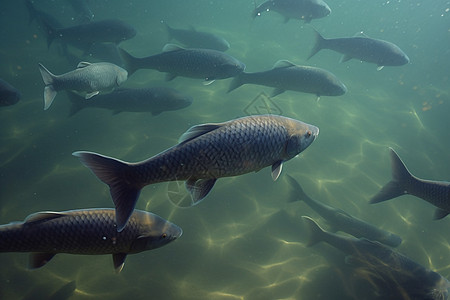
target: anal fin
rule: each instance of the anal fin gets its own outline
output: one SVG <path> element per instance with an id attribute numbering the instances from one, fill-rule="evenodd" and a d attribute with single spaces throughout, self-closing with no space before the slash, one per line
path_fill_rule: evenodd
<path id="1" fill-rule="evenodd" d="M 124 266 L 125 260 L 127 256 L 127 253 L 116 253 L 111 256 L 113 256 L 113 260 L 114 266 L 116 273 L 120 273 L 122 270 Z"/>
<path id="2" fill-rule="evenodd" d="M 29 261 L 28 266 L 30 269 L 36 269 L 41 267 L 48 263 L 56 254 L 57 253 L 43 253 L 37 252 L 39 253 L 30 253 L 29 257 Z"/>

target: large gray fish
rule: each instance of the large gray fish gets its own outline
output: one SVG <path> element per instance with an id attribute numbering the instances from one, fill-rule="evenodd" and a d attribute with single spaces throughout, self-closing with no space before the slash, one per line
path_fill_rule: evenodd
<path id="1" fill-rule="evenodd" d="M 0 106 L 8 106 L 16 104 L 20 99 L 21 98 L 21 94 L 17 89 L 7 82 L 1 79 L 0 80 Z"/>
<path id="2" fill-rule="evenodd" d="M 109 63 L 96 63 L 80 62 L 76 69 L 61 75 L 54 75 L 41 64 L 39 62 L 39 69 L 45 84 L 44 93 L 44 110 L 48 109 L 52 103 L 58 91 L 63 90 L 73 90 L 86 93 L 85 99 L 88 99 L 96 95 L 101 91 L 110 90 L 126 81 L 128 75 L 127 71 L 116 65 Z"/>
<path id="3" fill-rule="evenodd" d="M 398 235 L 378 228 L 360 219 L 354 217 L 342 210 L 335 208 L 313 199 L 308 196 L 297 181 L 289 175 L 287 175 L 288 180 L 292 188 L 291 193 L 290 201 L 303 201 L 316 212 L 325 219 L 327 223 L 331 226 L 332 231 L 342 231 L 350 234 L 358 238 L 364 237 L 370 240 L 377 241 L 389 246 L 396 247 L 401 244 L 402 240 Z"/>
<path id="4" fill-rule="evenodd" d="M 177 110 L 187 107 L 192 104 L 192 98 L 184 95 L 176 90 L 171 88 L 161 87 L 154 87 L 152 88 L 129 89 L 121 88 L 117 89 L 110 93 L 96 96 L 94 99 L 87 101 L 82 97 L 72 92 L 69 92 L 69 98 L 72 104 L 70 116 L 85 108 L 102 108 L 111 110 L 115 113 L 126 112 L 151 112 L 152 115 L 158 115 L 163 112 Z"/>
<path id="5" fill-rule="evenodd" d="M 392 180 L 382 187 L 382 188 L 370 201 L 370 203 L 377 203 L 392 199 L 402 195 L 409 194 L 420 198 L 432 204 L 437 207 L 434 217 L 436 219 L 442 219 L 450 213 L 450 182 L 440 181 L 434 181 L 421 179 L 411 174 L 397 153 L 391 148 L 389 148 L 391 160 Z"/>
<path id="6" fill-rule="evenodd" d="M 262 12 L 266 12 L 273 11 L 277 12 L 285 17 L 285 22 L 289 21 L 291 18 L 295 19 L 304 20 L 307 24 L 313 19 L 323 18 L 331 13 L 331 9 L 329 7 L 324 1 L 320 0 L 269 0 L 256 7 L 253 13 L 253 17 L 260 16 Z"/>
<path id="7" fill-rule="evenodd" d="M 155 69 L 161 72 L 168 72 L 166 80 L 171 80 L 178 76 L 203 79 L 207 82 L 211 82 L 217 79 L 223 79 L 235 76 L 242 72 L 245 68 L 244 64 L 233 57 L 220 51 L 208 49 L 189 48 L 185 49 L 172 44 L 168 44 L 164 46 L 162 53 L 147 57 L 141 58 L 134 57 L 124 50 L 120 48 L 120 52 L 125 63 L 126 68 L 130 75 L 139 69 Z"/>
<path id="8" fill-rule="evenodd" d="M 280 116 L 268 115 L 255 115 L 241 118 L 222 123 L 211 123 L 194 126 L 181 136 L 178 144 L 146 160 L 136 163 L 129 163 L 95 153 L 81 151 L 72 153 L 101 180 L 109 185 L 112 198 L 116 208 L 116 217 L 119 231 L 124 228 L 130 215 L 134 208 L 142 188 L 147 185 L 160 182 L 184 180 L 187 188 L 195 204 L 204 199 L 213 187 L 218 178 L 240 175 L 261 169 L 268 166 L 272 166 L 272 177 L 275 181 L 281 172 L 283 162 L 290 160 L 308 147 L 315 139 L 320 131 L 317 127 L 292 119 Z"/>
<path id="9" fill-rule="evenodd" d="M 254 84 L 267 86 L 275 88 L 271 96 L 273 97 L 288 90 L 314 94 L 318 97 L 323 96 L 337 96 L 345 94 L 347 90 L 346 86 L 332 73 L 323 69 L 307 66 L 299 66 L 285 60 L 282 60 L 277 62 L 271 70 L 261 72 L 249 73 L 242 72 L 234 78 L 230 85 L 228 92 L 229 92 L 245 84 Z"/>
<path id="10" fill-rule="evenodd" d="M 193 28 L 189 30 L 181 29 L 174 29 L 165 23 L 167 31 L 169 36 L 169 40 L 174 39 L 182 43 L 185 47 L 192 48 L 197 48 L 212 49 L 220 51 L 224 51 L 229 50 L 230 46 L 229 42 L 222 37 L 206 32 L 198 31 Z"/>
<path id="11" fill-rule="evenodd" d="M 310 231 L 310 239 L 307 246 L 311 246 L 321 241 L 325 242 L 338 249 L 347 255 L 346 260 L 347 263 L 356 267 L 361 267 L 367 270 L 366 274 L 372 274 L 375 279 L 380 279 L 384 286 L 389 289 L 394 289 L 396 292 L 401 294 L 401 298 L 394 299 L 408 299 L 435 300 L 448 299 L 448 291 L 450 284 L 446 279 L 436 272 L 428 269 L 402 254 L 380 243 L 362 239 L 334 234 L 323 230 L 315 221 L 308 217 L 303 217 Z M 393 291 L 381 291 L 388 294 Z"/>
<path id="12" fill-rule="evenodd" d="M 407 64 L 410 61 L 407 55 L 396 45 L 390 42 L 371 38 L 366 36 L 367 35 L 343 38 L 325 39 L 318 32 L 314 30 L 316 37 L 316 43 L 310 54 L 309 59 L 322 49 L 329 49 L 343 54 L 341 61 L 342 63 L 351 59 L 356 59 L 370 63 L 374 63 L 379 67 L 376 69 L 380 70 L 385 66 L 399 66 Z"/>
<path id="13" fill-rule="evenodd" d="M 46 264 L 58 253 L 80 254 L 89 255 L 112 254 L 115 270 L 121 272 L 127 255 L 161 247 L 173 241 L 182 235 L 182 229 L 176 225 L 152 213 L 136 210 L 132 213 L 127 228 L 118 233 L 115 221 L 115 213 L 113 209 L 87 209 L 58 212 L 38 212 L 27 217 L 24 222 L 16 222 L 0 226 L 0 252 L 30 252 L 29 268 L 39 268 Z"/>

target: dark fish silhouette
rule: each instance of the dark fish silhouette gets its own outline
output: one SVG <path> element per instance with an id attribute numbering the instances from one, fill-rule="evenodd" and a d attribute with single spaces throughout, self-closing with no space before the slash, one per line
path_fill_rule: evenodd
<path id="1" fill-rule="evenodd" d="M 316 43 L 308 59 L 309 59 L 322 49 L 329 49 L 343 54 L 341 61 L 342 63 L 351 59 L 358 59 L 367 62 L 374 63 L 378 66 L 378 70 L 380 70 L 385 66 L 400 66 L 409 63 L 409 57 L 396 45 L 387 41 L 370 38 L 366 36 L 357 36 L 344 38 L 324 39 L 315 29 L 316 39 Z"/>
<path id="2" fill-rule="evenodd" d="M 147 57 L 141 58 L 134 57 L 124 50 L 120 48 L 120 52 L 125 63 L 125 67 L 131 76 L 137 69 L 155 69 L 161 72 L 167 72 L 167 80 L 171 80 L 178 76 L 203 79 L 207 82 L 211 82 L 217 79 L 223 79 L 235 76 L 242 72 L 245 68 L 244 64 L 233 57 L 220 51 L 209 49 L 205 49 L 189 48 L 185 49 L 172 44 L 167 44 L 164 48 L 162 53 Z"/>
<path id="3" fill-rule="evenodd" d="M 346 262 L 351 265 L 365 269 L 367 274 L 371 274 L 374 277 L 368 280 L 373 281 L 376 279 L 381 279 L 381 283 L 385 288 L 395 290 L 394 293 L 401 295 L 401 298 L 397 297 L 395 299 L 405 299 L 435 300 L 448 299 L 448 290 L 450 283 L 443 277 L 439 274 L 426 268 L 400 253 L 378 242 L 370 241 L 366 239 L 358 239 L 353 237 L 343 236 L 324 231 L 319 227 L 315 221 L 308 217 L 303 217 L 310 231 L 310 239 L 307 246 L 311 246 L 322 241 L 325 242 L 338 249 L 347 255 Z M 392 294 L 393 291 L 382 291 L 387 294 Z"/>
<path id="4" fill-rule="evenodd" d="M 163 112 L 177 110 L 187 107 L 192 104 L 192 98 L 184 95 L 176 90 L 171 88 L 161 87 L 155 87 L 151 88 L 130 89 L 122 88 L 117 89 L 110 93 L 96 96 L 96 97 L 87 101 L 81 96 L 72 92 L 69 92 L 69 98 L 72 104 L 70 114 L 71 116 L 85 108 L 101 108 L 111 110 L 115 113 L 126 112 L 150 112 L 154 115 L 158 115 Z"/>
<path id="5" fill-rule="evenodd" d="M 60 212 L 38 212 L 27 217 L 24 222 L 16 222 L 0 226 L 0 252 L 31 252 L 29 264 L 29 268 L 39 268 L 46 264 L 58 253 L 81 254 L 89 255 L 112 254 L 116 271 L 120 272 L 123 267 L 126 256 L 132 254 L 161 247 L 171 242 L 181 236 L 182 232 L 181 228 L 154 214 L 138 210 L 132 212 L 128 227 L 121 232 L 117 232 L 117 227 L 115 223 L 115 214 L 113 209 L 88 209 L 84 210 L 75 210 Z"/>
<path id="6" fill-rule="evenodd" d="M 249 73 L 241 73 L 236 76 L 231 83 L 228 92 L 229 92 L 245 84 L 255 84 L 267 86 L 275 88 L 271 96 L 275 96 L 282 93 L 287 90 L 295 91 L 314 94 L 318 97 L 323 96 L 337 96 L 345 94 L 347 90 L 346 86 L 333 74 L 323 69 L 313 67 L 296 65 L 286 60 L 282 60 L 277 62 L 271 70 L 261 72 Z"/>
<path id="7" fill-rule="evenodd" d="M 264 12 L 274 11 L 280 14 L 285 17 L 285 22 L 292 18 L 295 19 L 304 20 L 307 24 L 313 19 L 323 18 L 331 13 L 331 9 L 329 7 L 324 1 L 320 0 L 268 0 L 256 7 L 253 13 L 253 17 L 260 16 Z"/>
<path id="8" fill-rule="evenodd" d="M 175 29 L 164 23 L 166 27 L 169 36 L 169 40 L 174 39 L 178 41 L 188 48 L 195 48 L 212 49 L 220 51 L 224 51 L 229 50 L 230 46 L 229 42 L 222 37 L 206 32 L 198 31 L 193 28 L 189 30 L 181 29 Z"/>
<path id="9" fill-rule="evenodd" d="M 390 152 L 392 173 L 392 180 L 385 185 L 370 201 L 370 203 L 376 203 L 381 202 L 395 198 L 399 196 L 409 194 L 420 198 L 432 204 L 437 207 L 434 217 L 436 219 L 442 219 L 450 213 L 450 182 L 425 180 L 417 177 L 411 174 L 396 152 L 391 148 L 389 148 Z"/>
<path id="10" fill-rule="evenodd" d="M 397 235 L 378 228 L 364 221 L 350 215 L 346 212 L 340 209 L 338 209 L 322 203 L 311 198 L 305 193 L 299 183 L 295 179 L 288 175 L 286 175 L 289 182 L 292 187 L 290 201 L 303 201 L 323 218 L 324 218 L 331 227 L 333 231 L 342 231 L 350 234 L 358 238 L 364 237 L 370 240 L 377 241 L 389 246 L 396 247 L 401 244 L 402 239 Z"/>
<path id="11" fill-rule="evenodd" d="M 259 170 L 268 166 L 272 166 L 272 177 L 275 181 L 281 172 L 283 162 L 290 160 L 308 147 L 315 139 L 320 131 L 317 127 L 292 119 L 280 116 L 268 115 L 255 115 L 241 118 L 222 123 L 213 123 L 194 126 L 182 135 L 178 144 L 144 161 L 136 163 L 129 163 L 95 153 L 81 151 L 72 153 L 101 180 L 109 185 L 112 198 L 116 208 L 116 217 L 119 231 L 124 228 L 130 215 L 134 208 L 142 188 L 147 185 L 160 182 L 184 180 L 187 188 L 195 204 L 204 199 L 213 187 L 218 178 L 240 175 Z"/>
<path id="12" fill-rule="evenodd" d="M 17 89 L 7 82 L 1 79 L 0 80 L 0 106 L 8 106 L 16 104 L 20 99 L 21 98 L 21 94 Z"/>

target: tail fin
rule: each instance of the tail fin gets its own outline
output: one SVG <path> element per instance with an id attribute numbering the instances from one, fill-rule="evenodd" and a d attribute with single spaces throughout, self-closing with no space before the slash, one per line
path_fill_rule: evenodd
<path id="1" fill-rule="evenodd" d="M 71 109 L 70 107 L 69 117 L 73 116 L 74 115 L 84 108 L 88 106 L 88 101 L 85 101 L 84 97 L 80 96 L 77 94 L 71 91 L 67 91 L 67 94 L 71 103 Z"/>
<path id="2" fill-rule="evenodd" d="M 385 185 L 370 201 L 370 203 L 377 203 L 392 199 L 397 197 L 409 193 L 406 191 L 405 184 L 406 182 L 414 179 L 413 175 L 410 173 L 396 152 L 392 148 L 388 148 L 390 149 L 391 162 L 392 176 L 392 180 Z"/>
<path id="3" fill-rule="evenodd" d="M 310 197 L 307 195 L 306 194 L 298 182 L 291 176 L 287 174 L 286 177 L 291 187 L 290 196 L 288 200 L 288 202 L 302 201 L 304 199 L 306 199 Z"/>
<path id="4" fill-rule="evenodd" d="M 38 64 L 41 75 L 46 86 L 45 85 L 44 92 L 44 110 L 47 110 L 51 105 L 57 93 L 53 86 L 55 75 L 53 74 L 41 64 L 40 63 Z"/>
<path id="5" fill-rule="evenodd" d="M 307 216 L 302 216 L 303 219 L 306 223 L 309 230 L 309 235 L 310 233 L 309 240 L 307 246 L 309 247 L 318 243 L 324 240 L 324 236 L 325 232 L 313 219 Z"/>
<path id="6" fill-rule="evenodd" d="M 128 163 L 92 152 L 79 151 L 72 154 L 79 158 L 81 162 L 93 172 L 100 180 L 109 185 L 111 194 L 116 210 L 116 217 L 117 231 L 120 232 L 124 229 L 134 209 L 140 193 L 141 187 L 130 182 L 123 177 L 132 167 Z"/>
<path id="7" fill-rule="evenodd" d="M 121 56 L 124 63 L 125 68 L 128 72 L 128 76 L 129 76 L 139 69 L 139 67 L 137 64 L 137 62 L 139 59 L 133 56 L 126 51 L 121 48 L 118 48 L 120 56 Z"/>
<path id="8" fill-rule="evenodd" d="M 229 93 L 235 89 L 236 89 L 246 83 L 244 82 L 243 78 L 243 74 L 245 73 L 242 73 L 234 77 L 230 84 L 229 88 L 227 92 L 228 93 Z"/>
<path id="9" fill-rule="evenodd" d="M 315 35 L 315 44 L 310 54 L 307 59 L 308 60 L 312 57 L 318 52 L 322 49 L 324 48 L 324 44 L 326 41 L 326 39 L 321 36 L 319 32 L 315 29 L 313 28 Z"/>

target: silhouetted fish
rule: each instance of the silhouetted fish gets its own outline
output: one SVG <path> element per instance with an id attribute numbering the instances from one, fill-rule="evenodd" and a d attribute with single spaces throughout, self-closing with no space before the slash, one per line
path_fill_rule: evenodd
<path id="1" fill-rule="evenodd" d="M 7 82 L 1 79 L 0 80 L 0 106 L 8 106 L 16 104 L 20 99 L 21 98 L 21 94 L 17 89 Z"/>
<path id="2" fill-rule="evenodd" d="M 269 0 L 256 7 L 253 13 L 253 17 L 260 16 L 262 12 L 276 11 L 280 14 L 285 17 L 285 22 L 292 18 L 297 19 L 303 20 L 307 23 L 314 19 L 322 18 L 330 14 L 331 10 L 325 2 L 321 0 Z"/>
<path id="3" fill-rule="evenodd" d="M 249 73 L 242 72 L 235 77 L 231 83 L 228 92 L 229 92 L 245 84 L 255 84 L 273 87 L 275 88 L 271 96 L 273 97 L 288 90 L 314 94 L 318 97 L 323 96 L 337 96 L 345 94 L 347 90 L 346 86 L 333 74 L 323 69 L 313 67 L 296 65 L 286 60 L 282 60 L 277 62 L 271 70 L 261 72 Z"/>
<path id="4" fill-rule="evenodd" d="M 95 153 L 81 151 L 72 153 L 101 180 L 109 185 L 112 198 L 116 208 L 116 217 L 119 231 L 124 228 L 130 215 L 134 208 L 142 188 L 147 185 L 160 182 L 184 180 L 187 188 L 195 204 L 204 199 L 213 187 L 217 179 L 223 177 L 235 176 L 259 170 L 268 166 L 272 166 L 272 177 L 275 181 L 281 172 L 283 162 L 290 160 L 308 147 L 315 139 L 320 131 L 317 127 L 292 119 L 280 116 L 268 115 L 255 115 L 241 118 L 222 123 L 213 123 L 194 126 L 181 136 L 179 143 L 163 152 L 139 163 L 129 163 Z"/>
<path id="5" fill-rule="evenodd" d="M 222 37 L 207 32 L 197 31 L 193 27 L 189 30 L 171 28 L 167 23 L 164 23 L 166 27 L 169 36 L 169 40 L 175 39 L 181 43 L 188 48 L 197 48 L 212 49 L 220 51 L 224 51 L 229 50 L 230 46 L 229 42 Z"/>
<path id="6" fill-rule="evenodd" d="M 385 201 L 403 195 L 410 194 L 420 198 L 432 204 L 437 207 L 434 217 L 436 219 L 442 219 L 450 213 L 450 182 L 425 180 L 418 178 L 410 173 L 396 152 L 391 148 L 389 148 L 390 152 L 392 173 L 392 181 L 388 182 L 370 201 L 370 203 L 376 203 Z"/>
<path id="7" fill-rule="evenodd" d="M 121 232 L 117 232 L 117 227 L 115 223 L 115 214 L 113 209 L 88 209 L 57 212 L 38 212 L 27 217 L 24 222 L 16 222 L 0 226 L 0 252 L 30 252 L 29 268 L 39 268 L 46 264 L 58 253 L 81 254 L 89 255 L 112 254 L 116 271 L 120 272 L 123 267 L 127 254 L 132 254 L 161 247 L 171 242 L 181 236 L 182 232 L 180 227 L 152 213 L 136 210 L 131 215 L 128 227 Z"/>
<path id="8" fill-rule="evenodd" d="M 344 54 L 340 62 L 344 62 L 354 58 L 363 61 L 377 64 L 379 71 L 385 66 L 400 66 L 409 63 L 409 57 L 396 45 L 387 41 L 370 38 L 365 35 L 352 37 L 343 38 L 325 39 L 315 30 L 316 38 L 316 43 L 308 59 L 313 56 L 322 49 L 329 49 Z"/>
<path id="9" fill-rule="evenodd" d="M 342 231 L 350 234 L 358 238 L 364 237 L 370 240 L 377 241 L 390 246 L 395 247 L 401 244 L 402 240 L 398 235 L 392 233 L 378 228 L 364 221 L 354 217 L 344 211 L 322 203 L 311 198 L 305 193 L 299 183 L 295 179 L 288 175 L 286 175 L 289 182 L 292 187 L 290 201 L 303 201 L 323 218 L 324 218 L 331 227 L 333 231 Z"/>

